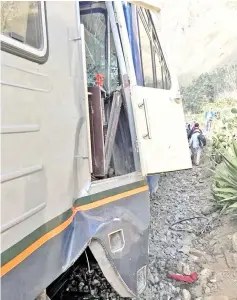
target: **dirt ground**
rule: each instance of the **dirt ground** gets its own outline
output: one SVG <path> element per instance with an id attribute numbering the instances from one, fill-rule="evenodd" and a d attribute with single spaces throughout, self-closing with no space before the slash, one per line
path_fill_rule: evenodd
<path id="1" fill-rule="evenodd" d="M 160 180 L 158 192 L 151 202 L 150 255 L 150 264 L 147 291 L 139 298 L 149 300 L 153 299 L 160 300 L 237 300 L 237 220 L 230 219 L 230 216 L 221 215 L 216 209 L 213 202 L 211 192 L 212 172 L 209 170 L 210 166 L 209 160 L 204 157 L 200 166 L 195 167 L 191 170 L 180 171 L 162 175 Z M 198 275 L 198 279 L 194 282 L 189 284 L 171 279 L 167 276 L 169 272 L 177 274 L 189 274 L 195 271 Z"/>

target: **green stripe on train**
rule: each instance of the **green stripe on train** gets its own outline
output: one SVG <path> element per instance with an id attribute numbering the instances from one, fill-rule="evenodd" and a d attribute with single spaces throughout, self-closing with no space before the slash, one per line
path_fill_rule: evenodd
<path id="1" fill-rule="evenodd" d="M 99 200 L 103 199 L 119 194 L 147 185 L 147 184 L 146 180 L 141 180 L 143 181 L 140 181 L 129 184 L 112 189 L 86 196 L 78 199 L 74 202 L 74 206 L 77 207 L 88 204 L 90 204 Z"/>
<path id="2" fill-rule="evenodd" d="M 58 216 L 46 223 L 41 226 L 32 232 L 27 236 L 11 247 L 3 252 L 1 255 L 1 266 L 5 265 L 8 262 L 23 251 L 32 244 L 44 235 L 46 234 L 67 220 L 72 214 L 72 209 L 70 209 L 65 212 L 59 216 Z"/>
<path id="3" fill-rule="evenodd" d="M 4 251 L 1 255 L 1 266 L 3 266 L 23 251 L 40 238 L 49 232 L 57 227 L 71 217 L 72 213 L 72 209 L 70 209 L 65 212 L 46 223 L 41 226 L 32 232 L 27 236 L 17 243 L 8 249 Z M 129 184 L 119 187 L 83 197 L 79 198 L 74 202 L 74 206 L 76 207 L 92 203 L 108 197 L 141 187 L 147 185 L 146 179 L 141 181 Z"/>

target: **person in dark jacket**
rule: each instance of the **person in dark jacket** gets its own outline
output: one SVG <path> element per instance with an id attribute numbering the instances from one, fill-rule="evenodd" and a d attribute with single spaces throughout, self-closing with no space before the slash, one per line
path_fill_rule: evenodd
<path id="1" fill-rule="evenodd" d="M 195 123 L 193 127 L 190 131 L 188 135 L 188 139 L 191 139 L 193 133 L 196 132 L 202 133 L 202 131 L 199 127 L 199 123 Z"/>
<path id="2" fill-rule="evenodd" d="M 188 136 L 191 129 L 191 125 L 188 123 L 186 123 L 186 128 L 187 136 Z"/>

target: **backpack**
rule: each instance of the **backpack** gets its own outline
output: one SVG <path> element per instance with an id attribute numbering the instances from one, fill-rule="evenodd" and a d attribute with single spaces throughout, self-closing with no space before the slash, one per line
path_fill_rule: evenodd
<path id="1" fill-rule="evenodd" d="M 188 135 L 188 139 L 191 139 L 192 135 L 197 132 L 200 132 L 198 133 L 202 134 L 202 131 L 198 128 L 193 128 L 189 131 Z"/>
<path id="2" fill-rule="evenodd" d="M 206 138 L 205 137 L 201 132 L 198 136 L 199 144 L 201 147 L 204 146 L 206 146 Z"/>

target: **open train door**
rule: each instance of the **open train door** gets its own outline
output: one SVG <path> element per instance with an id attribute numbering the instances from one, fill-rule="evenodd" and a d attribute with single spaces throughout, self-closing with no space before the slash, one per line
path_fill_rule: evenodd
<path id="1" fill-rule="evenodd" d="M 173 71 L 169 65 L 160 40 L 160 34 L 158 39 L 158 37 L 152 15 L 149 11 L 160 11 L 149 1 L 131 1 L 136 4 L 138 24 L 134 26 L 136 18 L 134 18 L 133 30 L 139 39 L 138 46 L 137 57 L 141 56 L 141 67 L 143 75 L 144 83 L 138 85 L 138 81 L 134 79 L 135 74 L 133 58 L 125 19 L 122 4 L 118 1 L 114 1 L 122 44 L 124 49 L 124 53 L 126 64 L 130 78 L 131 86 L 131 99 L 136 130 L 141 166 L 141 171 L 144 176 L 165 172 L 191 168 L 192 167 L 187 137 L 185 125 L 185 121 L 180 93 L 177 79 Z M 137 59 L 137 65 L 139 65 L 139 59 Z"/>
<path id="2" fill-rule="evenodd" d="M 162 40 L 161 33 L 157 34 L 158 24 L 153 23 L 157 21 L 156 16 L 159 9 L 154 5 L 151 6 L 152 1 L 136 1 L 138 13 L 138 35 L 140 40 L 139 45 L 141 57 L 141 67 L 143 71 L 144 84 L 131 84 L 131 96 L 140 158 L 141 164 L 141 170 L 143 175 L 150 175 L 159 173 L 191 168 L 192 166 L 186 130 L 184 114 L 178 81 L 174 71 L 167 58 Z M 123 43 L 127 43 L 124 38 Z"/>
<path id="3" fill-rule="evenodd" d="M 137 136 L 141 163 L 141 170 L 144 176 L 146 175 L 191 168 L 192 167 L 185 126 L 185 122 L 181 98 L 175 94 L 174 89 L 168 90 L 137 86 L 132 86 L 132 98 L 135 122 Z"/>

